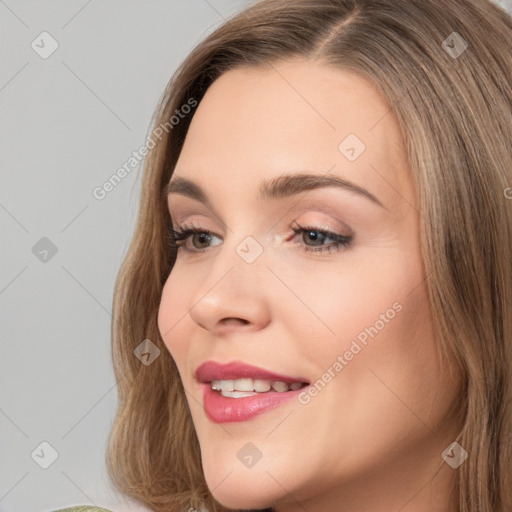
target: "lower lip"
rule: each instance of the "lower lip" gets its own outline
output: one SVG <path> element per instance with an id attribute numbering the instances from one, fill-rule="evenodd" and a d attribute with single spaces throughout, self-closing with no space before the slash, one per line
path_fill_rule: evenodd
<path id="1" fill-rule="evenodd" d="M 284 392 L 277 392 L 271 391 L 267 392 L 240 398 L 224 397 L 217 391 L 213 390 L 210 383 L 203 383 L 203 402 L 205 411 L 208 418 L 216 423 L 236 422 L 247 421 L 262 413 L 282 405 L 296 397 L 305 387 L 295 390 Z"/>

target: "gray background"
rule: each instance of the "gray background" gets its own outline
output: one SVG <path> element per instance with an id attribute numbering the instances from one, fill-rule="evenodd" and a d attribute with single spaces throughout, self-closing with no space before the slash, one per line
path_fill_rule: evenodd
<path id="1" fill-rule="evenodd" d="M 118 402 L 110 354 L 110 313 L 114 282 L 135 224 L 142 166 L 137 167 L 101 201 L 91 191 L 105 182 L 146 140 L 157 102 L 175 68 L 201 39 L 229 16 L 248 4 L 248 0 L 128 1 L 53 0 L 48 2 L 0 0 L 0 181 L 0 227 L 3 239 L 0 269 L 1 352 L 0 359 L 0 512 L 31 512 L 52 510 L 73 504 L 94 504 L 118 511 L 142 509 L 124 503 L 108 486 L 103 460 L 106 442 Z M 45 60 L 31 48 L 31 42 L 45 30 L 58 41 L 59 48 Z M 48 469 L 42 469 L 30 455 L 45 440 L 58 452 L 58 457 Z M 57 253 L 42 263 L 31 249 L 44 236 L 57 247 Z M 45 448 L 36 450 L 40 460 L 51 455 Z"/>
<path id="2" fill-rule="evenodd" d="M 249 4 L 249 0 L 128 1 L 56 0 L 46 2 L 0 0 L 0 227 L 2 234 L 2 257 L 0 267 L 1 341 L 0 372 L 0 512 L 42 512 L 76 504 L 96 504 L 119 512 L 143 509 L 118 495 L 108 486 L 104 459 L 105 445 L 118 402 L 110 355 L 110 316 L 113 286 L 134 226 L 140 188 L 140 164 L 101 201 L 93 197 L 93 189 L 103 184 L 147 140 L 154 108 L 173 71 L 190 50 L 224 19 Z M 45 60 L 30 45 L 35 39 L 47 51 L 50 42 L 40 43 L 39 33 L 47 30 L 60 46 Z M 39 445 L 46 440 L 59 456 L 46 470 L 39 465 L 51 462 L 51 449 Z M 512 12 L 512 0 L 502 0 L 500 4 Z M 44 237 L 58 250 L 53 255 L 49 242 Z"/>

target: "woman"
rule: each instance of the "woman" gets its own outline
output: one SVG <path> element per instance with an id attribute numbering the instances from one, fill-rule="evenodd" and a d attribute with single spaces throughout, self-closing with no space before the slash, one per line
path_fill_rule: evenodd
<path id="1" fill-rule="evenodd" d="M 198 45 L 176 72 L 160 102 L 145 168 L 137 228 L 117 281 L 114 300 L 113 356 L 119 388 L 119 408 L 109 442 L 108 471 L 117 489 L 154 511 L 231 510 L 381 512 L 504 512 L 512 509 L 512 318 L 509 299 L 512 294 L 512 51 L 512 21 L 500 8 L 485 0 L 260 0 L 225 23 Z"/>

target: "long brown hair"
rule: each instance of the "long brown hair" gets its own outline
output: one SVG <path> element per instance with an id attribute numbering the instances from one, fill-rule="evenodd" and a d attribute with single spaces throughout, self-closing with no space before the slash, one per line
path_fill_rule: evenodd
<path id="1" fill-rule="evenodd" d="M 167 242 L 169 220 L 165 190 L 178 158 L 194 111 L 175 117 L 185 104 L 197 104 L 215 79 L 228 70 L 241 66 L 265 66 L 297 56 L 315 59 L 328 65 L 356 72 L 373 82 L 398 118 L 419 199 L 421 247 L 431 308 L 443 355 L 459 364 L 465 380 L 459 402 L 462 412 L 459 442 L 470 456 L 458 469 L 460 512 L 508 512 L 512 507 L 512 280 L 512 19 L 499 7 L 486 0 L 260 0 L 227 21 L 199 44 L 175 72 L 162 97 L 153 122 L 158 136 L 145 161 L 137 225 L 115 286 L 112 329 L 112 356 L 118 387 L 119 408 L 108 440 L 107 467 L 114 487 L 156 512 L 186 511 L 203 503 L 210 512 L 227 512 L 209 493 L 202 471 L 200 449 L 178 371 L 158 331 L 157 316 L 163 286 L 174 264 L 176 254 Z M 147 338 L 162 351 L 151 365 L 143 365 L 133 352 Z"/>

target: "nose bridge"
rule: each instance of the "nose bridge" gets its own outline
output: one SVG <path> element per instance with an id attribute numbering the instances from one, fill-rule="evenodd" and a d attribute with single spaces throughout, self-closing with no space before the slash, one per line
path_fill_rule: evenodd
<path id="1" fill-rule="evenodd" d="M 242 231 L 231 232 L 228 241 L 224 241 L 215 257 L 215 261 L 212 267 L 212 277 L 215 281 L 223 276 L 229 280 L 233 289 L 239 289 L 243 294 L 244 290 L 244 286 L 251 286 L 263 279 L 265 274 L 268 270 L 265 265 L 265 259 L 266 250 L 262 243 L 251 234 L 239 236 Z"/>
<path id="2" fill-rule="evenodd" d="M 268 254 L 269 244 L 271 241 L 265 226 L 261 221 L 262 216 L 253 214 L 255 210 L 251 210 L 251 214 L 247 213 L 249 208 L 246 200 L 245 208 L 240 207 L 236 210 L 240 213 L 225 226 L 225 231 L 224 240 L 214 256 L 215 260 L 214 267 L 225 268 L 235 267 L 232 271 L 239 275 L 247 275 L 252 276 L 256 273 L 261 275 L 265 269 L 261 262 L 266 261 L 266 254 Z"/>
<path id="3" fill-rule="evenodd" d="M 215 260 L 209 269 L 208 274 L 196 291 L 190 313 L 193 320 L 198 324 L 209 329 L 213 329 L 225 318 L 238 318 L 255 325 L 264 325 L 268 316 L 269 307 L 269 297 L 265 294 L 269 287 L 265 285 L 265 280 L 272 277 L 266 266 L 265 251 L 263 245 L 251 235 L 240 236 L 234 231 L 230 231 L 230 236 L 223 242 L 214 256 Z"/>

